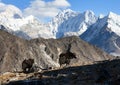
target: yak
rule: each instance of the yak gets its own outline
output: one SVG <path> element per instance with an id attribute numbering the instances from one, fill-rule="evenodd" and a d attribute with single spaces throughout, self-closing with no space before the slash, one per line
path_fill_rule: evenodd
<path id="1" fill-rule="evenodd" d="M 76 58 L 76 57 L 75 53 L 69 52 L 69 51 L 65 53 L 61 53 L 59 56 L 59 62 L 60 66 L 63 64 L 69 65 L 71 59 Z"/>
<path id="2" fill-rule="evenodd" d="M 25 59 L 22 63 L 22 69 L 24 73 L 28 73 L 32 71 L 32 67 L 34 63 L 34 59 L 27 59 L 29 60 Z"/>

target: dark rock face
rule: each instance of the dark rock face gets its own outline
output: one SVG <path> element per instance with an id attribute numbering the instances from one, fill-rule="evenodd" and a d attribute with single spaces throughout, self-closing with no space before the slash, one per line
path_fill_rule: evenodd
<path id="1" fill-rule="evenodd" d="M 97 70 L 98 75 L 99 75 L 96 81 L 94 82 L 99 83 L 104 83 L 104 81 L 106 81 L 110 79 L 111 77 L 107 70 L 103 68 L 101 70 L 100 68 L 98 72 Z"/>
<path id="2" fill-rule="evenodd" d="M 7 72 L 9 71 L 12 72 L 22 71 L 22 62 L 26 59 L 34 59 L 34 62 L 35 66 L 40 68 L 41 69 L 48 69 L 52 67 L 53 68 L 59 68 L 62 63 L 59 62 L 60 56 L 63 53 L 68 54 L 69 57 L 67 58 L 68 60 L 64 62 L 70 65 L 68 66 L 74 66 L 90 64 L 94 63 L 96 61 L 100 61 L 104 60 L 111 59 L 114 57 L 110 56 L 104 52 L 94 46 L 91 45 L 82 40 L 78 37 L 72 36 L 74 37 L 68 37 L 60 39 L 42 39 L 42 38 L 30 40 L 24 40 L 20 38 L 10 34 L 9 33 L 2 30 L 0 30 L 0 67 L 0 73 Z"/>
<path id="3" fill-rule="evenodd" d="M 27 80 L 25 81 L 21 81 L 11 82 L 8 84 L 5 85 L 45 85 L 42 81 L 38 80 L 29 80 L 31 81 Z"/>
<path id="4" fill-rule="evenodd" d="M 120 66 L 119 68 L 120 63 L 120 59 L 117 59 L 113 60 L 109 61 L 109 60 L 104 62 L 100 62 L 96 64 L 81 66 L 74 67 L 70 67 L 58 70 L 49 71 L 43 72 L 45 73 L 41 74 L 49 77 L 45 79 L 40 79 L 47 85 L 47 84 L 52 85 L 60 85 L 58 84 L 63 85 L 120 85 L 120 76 L 119 76 L 120 74 L 119 69 L 120 71 Z"/>

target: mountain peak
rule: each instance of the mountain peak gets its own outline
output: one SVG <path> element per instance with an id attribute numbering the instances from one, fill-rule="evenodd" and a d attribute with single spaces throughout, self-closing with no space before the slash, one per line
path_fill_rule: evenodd
<path id="1" fill-rule="evenodd" d="M 111 31 L 115 33 L 120 36 L 120 15 L 118 15 L 112 12 L 110 12 L 107 17 L 108 18 L 107 21 L 108 24 L 107 28 Z"/>
<path id="2" fill-rule="evenodd" d="M 78 13 L 70 9 L 66 9 L 62 11 L 58 13 L 59 14 L 55 17 L 68 17 L 72 15 L 73 15 L 73 16 L 77 14 Z"/>
<path id="3" fill-rule="evenodd" d="M 32 21 L 32 23 L 35 18 L 33 15 L 31 15 L 25 18 L 27 21 Z"/>
<path id="4" fill-rule="evenodd" d="M 0 4 L 1 8 L 0 9 L 0 19 L 2 16 L 2 18 L 6 17 L 4 18 L 12 18 L 16 19 L 17 18 L 21 18 L 22 17 L 22 13 L 20 9 L 12 5 L 10 5 Z"/>
<path id="5" fill-rule="evenodd" d="M 108 15 L 118 15 L 115 13 L 110 11 Z"/>
<path id="6" fill-rule="evenodd" d="M 105 17 L 105 15 L 101 14 L 99 15 L 99 19 L 101 19 Z"/>
<path id="7" fill-rule="evenodd" d="M 70 9 L 66 9 L 62 11 L 63 13 L 70 12 L 68 13 L 73 12 L 74 12 L 74 11 Z"/>
<path id="8" fill-rule="evenodd" d="M 110 18 L 115 19 L 117 19 L 119 16 L 120 18 L 120 16 L 115 13 L 111 12 L 109 12 L 108 17 L 108 18 L 112 19 Z"/>
<path id="9" fill-rule="evenodd" d="M 89 10 L 88 10 L 84 12 L 84 14 L 89 15 L 95 15 L 93 11 Z"/>
<path id="10" fill-rule="evenodd" d="M 85 22 L 90 22 L 91 25 L 91 21 L 93 24 L 97 19 L 97 18 L 94 13 L 93 11 L 89 10 L 88 10 L 84 12 L 83 15 L 85 18 Z"/>

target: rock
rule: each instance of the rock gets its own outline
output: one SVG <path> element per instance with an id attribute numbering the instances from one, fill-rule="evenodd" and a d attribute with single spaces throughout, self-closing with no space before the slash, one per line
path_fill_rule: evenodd
<path id="1" fill-rule="evenodd" d="M 48 70 L 38 73 L 40 72 L 26 74 L 22 73 L 12 73 L 8 72 L 0 76 L 0 79 L 5 79 L 0 82 L 6 85 L 29 85 L 27 84 L 34 85 L 65 85 L 120 85 L 120 67 L 120 59 L 116 59 L 114 60 L 108 61 L 96 63 L 91 65 L 87 65 L 71 67 L 64 68 L 60 69 Z M 99 82 L 96 82 L 97 81 Z"/>
<path id="2" fill-rule="evenodd" d="M 0 51 L 0 73 L 9 72 L 21 72 L 22 70 L 22 63 L 26 58 L 26 60 L 30 59 L 34 59 L 35 66 L 39 68 L 39 69 L 36 70 L 51 70 L 48 68 L 60 68 L 60 55 L 65 53 L 70 54 L 75 54 L 74 56 L 72 55 L 72 57 L 76 57 L 74 58 L 70 58 L 70 55 L 67 61 L 68 66 L 78 66 L 83 65 L 92 64 L 96 61 L 101 61 L 111 59 L 115 58 L 114 57 L 109 55 L 106 53 L 102 51 L 98 48 L 89 44 L 82 40 L 78 37 L 75 36 L 62 38 L 60 39 L 45 39 L 41 38 L 30 40 L 25 40 L 15 36 L 9 33 L 4 31 L 5 30 L 0 30 L 0 48 L 2 48 Z"/>

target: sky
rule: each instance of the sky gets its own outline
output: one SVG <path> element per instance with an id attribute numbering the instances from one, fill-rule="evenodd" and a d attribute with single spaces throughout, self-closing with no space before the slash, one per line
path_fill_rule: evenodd
<path id="1" fill-rule="evenodd" d="M 113 12 L 117 14 L 120 14 L 120 0 L 1 0 L 1 3 L 3 3 L 7 5 L 10 4 L 14 5 L 20 9 L 23 13 L 25 16 L 32 15 L 36 16 L 37 17 L 42 20 L 44 20 L 48 18 L 51 18 L 55 16 L 62 10 L 69 8 L 76 11 L 83 12 L 87 10 L 92 10 L 98 17 L 101 14 L 106 15 L 110 12 Z"/>

